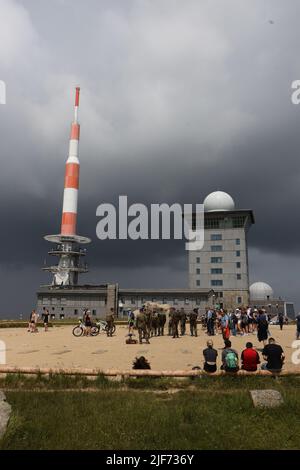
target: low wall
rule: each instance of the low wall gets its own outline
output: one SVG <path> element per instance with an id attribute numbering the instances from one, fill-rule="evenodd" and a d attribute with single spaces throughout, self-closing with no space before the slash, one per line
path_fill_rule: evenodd
<path id="1" fill-rule="evenodd" d="M 56 368 L 44 368 L 22 367 L 2 366 L 0 369 L 0 374 L 30 374 L 34 375 L 43 374 L 41 375 L 54 374 L 70 375 L 95 376 L 102 375 L 108 377 L 158 377 L 186 377 L 213 376 L 235 375 L 240 376 L 277 376 L 300 375 L 300 370 L 283 370 L 280 372 L 275 373 L 265 370 L 258 370 L 254 372 L 248 372 L 240 369 L 237 373 L 232 373 L 230 374 L 221 370 L 211 374 L 207 373 L 203 370 L 179 370 L 175 371 L 167 370 L 158 371 L 152 370 L 112 370 L 91 369 L 83 368 L 85 369 L 66 368 L 62 369 Z"/>

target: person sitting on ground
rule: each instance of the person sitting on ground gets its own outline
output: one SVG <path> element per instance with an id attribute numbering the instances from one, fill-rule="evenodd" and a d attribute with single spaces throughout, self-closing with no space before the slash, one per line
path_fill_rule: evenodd
<path id="1" fill-rule="evenodd" d="M 133 369 L 151 369 L 150 364 L 144 356 L 139 356 L 141 357 L 136 357 L 133 363 Z"/>
<path id="2" fill-rule="evenodd" d="M 242 365 L 242 369 L 250 372 L 252 371 L 256 371 L 257 369 L 257 365 L 260 364 L 260 360 L 258 352 L 254 349 L 253 350 L 253 345 L 251 342 L 247 342 L 246 345 L 246 349 L 243 350 L 241 356 Z"/>
<path id="3" fill-rule="evenodd" d="M 267 362 L 262 364 L 261 367 L 262 370 L 268 370 L 276 372 L 281 371 L 284 361 L 285 357 L 283 349 L 280 345 L 276 344 L 275 339 L 271 337 L 268 341 L 268 343 L 264 348 L 262 352 L 263 357 Z"/>
<path id="4" fill-rule="evenodd" d="M 225 341 L 225 346 L 222 352 L 222 364 L 221 369 L 226 371 L 227 372 L 236 372 L 239 370 L 238 357 L 238 353 L 232 348 L 231 347 L 231 342 L 228 338 Z"/>
<path id="5" fill-rule="evenodd" d="M 208 339 L 207 344 L 207 348 L 203 350 L 203 355 L 205 360 L 204 363 L 204 370 L 209 373 L 211 373 L 216 372 L 217 368 L 216 362 L 218 354 L 217 350 L 213 348 L 213 341 Z"/>

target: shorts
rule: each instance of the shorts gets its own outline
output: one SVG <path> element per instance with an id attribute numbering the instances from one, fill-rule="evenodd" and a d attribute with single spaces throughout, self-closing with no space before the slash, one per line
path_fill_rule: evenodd
<path id="1" fill-rule="evenodd" d="M 209 364 L 205 362 L 204 365 L 204 371 L 209 372 L 207 373 L 212 373 L 216 372 L 217 368 L 216 364 Z"/>

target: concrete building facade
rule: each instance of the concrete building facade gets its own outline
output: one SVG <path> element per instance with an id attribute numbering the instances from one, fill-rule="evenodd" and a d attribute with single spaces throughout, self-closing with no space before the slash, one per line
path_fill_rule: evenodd
<path id="1" fill-rule="evenodd" d="M 175 308 L 183 308 L 188 312 L 194 308 L 198 308 L 200 313 L 204 313 L 206 307 L 214 302 L 214 291 L 211 289 L 207 291 L 203 289 L 120 289 L 118 284 L 105 284 L 101 285 L 65 286 L 47 286 L 41 287 L 37 293 L 37 311 L 41 316 L 46 308 L 49 310 L 52 319 L 76 318 L 82 317 L 83 308 L 88 308 L 94 318 L 105 318 L 106 313 L 113 307 L 120 318 L 124 316 L 129 309 L 134 310 L 140 307 L 148 301 L 164 304 L 169 304 Z"/>
<path id="2" fill-rule="evenodd" d="M 216 302 L 220 307 L 229 308 L 234 308 L 241 305 L 249 305 L 249 280 L 248 257 L 247 234 L 249 229 L 254 222 L 253 212 L 250 210 L 235 210 L 233 201 L 231 197 L 225 193 L 222 194 L 231 199 L 232 203 L 228 204 L 222 204 L 222 199 L 220 202 L 220 192 L 218 192 L 215 205 L 210 198 L 209 205 L 204 204 L 205 211 L 204 218 L 204 246 L 200 251 L 189 251 L 189 287 L 192 289 L 214 289 L 216 296 Z"/>

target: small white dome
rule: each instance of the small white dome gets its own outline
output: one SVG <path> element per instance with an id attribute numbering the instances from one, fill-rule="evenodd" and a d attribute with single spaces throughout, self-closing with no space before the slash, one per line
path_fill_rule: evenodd
<path id="1" fill-rule="evenodd" d="M 235 204 L 233 199 L 228 193 L 221 191 L 216 191 L 211 193 L 205 198 L 204 203 L 204 209 L 206 212 L 219 211 L 230 211 L 235 209 Z"/>
<path id="2" fill-rule="evenodd" d="M 251 285 L 249 289 L 250 291 L 250 298 L 252 301 L 255 300 L 267 300 L 272 299 L 274 293 L 272 288 L 269 284 L 262 282 L 256 282 Z"/>

